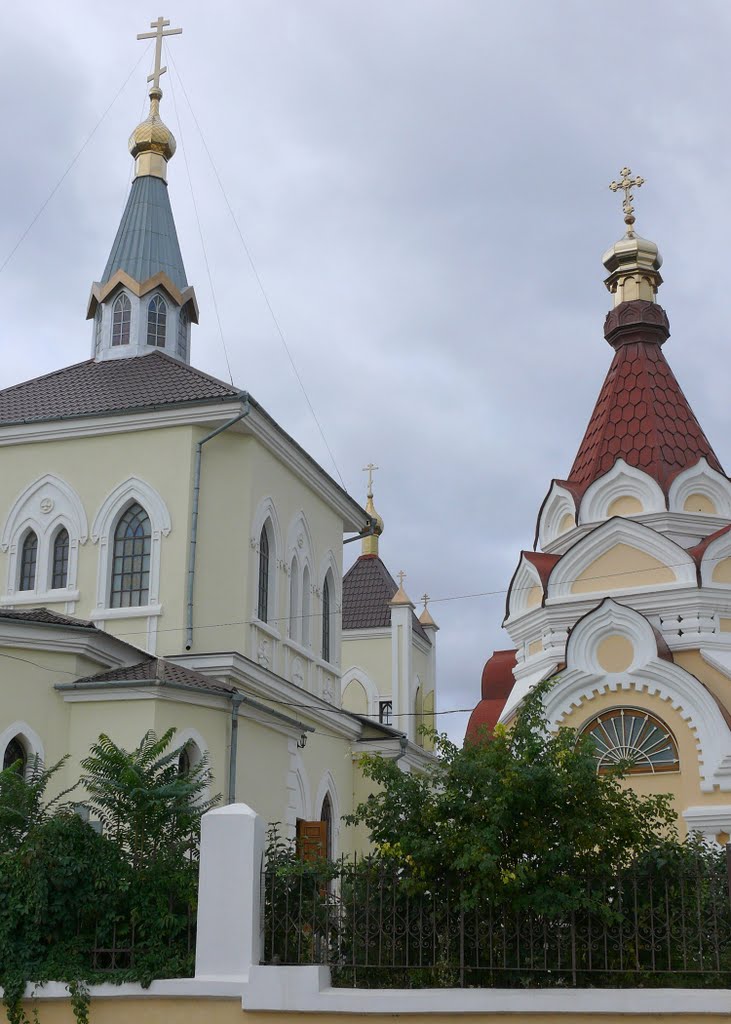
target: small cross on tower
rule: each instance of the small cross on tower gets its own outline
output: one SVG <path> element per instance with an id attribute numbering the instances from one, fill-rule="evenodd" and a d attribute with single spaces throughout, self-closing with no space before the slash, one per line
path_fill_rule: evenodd
<path id="1" fill-rule="evenodd" d="M 426 611 L 428 607 L 428 603 L 430 599 L 430 595 L 427 594 L 429 593 L 425 593 L 421 598 L 422 601 L 424 606 L 424 611 Z"/>
<path id="2" fill-rule="evenodd" d="M 372 463 L 369 463 L 367 466 L 363 467 L 363 471 L 368 473 L 368 488 L 367 497 L 373 497 L 372 491 L 373 475 L 373 471 L 380 468 Z"/>
<path id="3" fill-rule="evenodd" d="M 161 76 L 167 72 L 167 67 L 161 67 L 162 49 L 162 42 L 164 37 L 183 33 L 181 28 L 164 30 L 171 24 L 161 16 L 149 25 L 156 31 L 139 34 L 137 36 L 137 40 L 156 39 L 155 61 L 153 73 L 148 76 L 147 81 L 153 83 L 153 89 L 160 90 L 159 81 Z"/>
<path id="4" fill-rule="evenodd" d="M 402 590 L 403 588 L 403 580 L 406 578 L 407 574 L 402 570 L 397 573 L 397 574 L 399 581 L 399 585 Z"/>
<path id="5" fill-rule="evenodd" d="M 621 189 L 625 193 L 623 201 L 624 220 L 628 226 L 628 230 L 627 234 L 631 237 L 634 233 L 633 226 L 635 222 L 632 191 L 634 187 L 639 188 L 645 183 L 645 179 L 639 176 L 631 178 L 631 168 L 625 167 L 620 172 L 620 181 L 611 181 L 609 188 L 615 193 Z"/>

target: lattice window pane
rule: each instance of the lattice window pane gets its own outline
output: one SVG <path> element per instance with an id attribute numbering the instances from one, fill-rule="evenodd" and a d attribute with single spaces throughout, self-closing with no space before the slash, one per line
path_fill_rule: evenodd
<path id="1" fill-rule="evenodd" d="M 131 304 L 129 299 L 125 294 L 121 294 L 115 301 L 113 308 L 112 341 L 112 346 L 128 345 L 130 340 L 131 314 Z"/>
<path id="2" fill-rule="evenodd" d="M 69 552 L 70 544 L 69 535 L 66 529 L 61 529 L 56 536 L 54 543 L 53 551 L 52 577 L 51 584 L 52 589 L 59 589 L 67 587 L 68 583 L 68 574 Z"/>
<path id="3" fill-rule="evenodd" d="M 138 607 L 149 603 L 150 555 L 151 549 L 151 526 L 148 514 L 137 502 L 129 506 L 119 521 L 114 535 L 110 603 L 111 607 Z"/>
<path id="4" fill-rule="evenodd" d="M 629 772 L 635 774 L 679 770 L 679 760 L 676 742 L 667 727 L 652 715 L 640 709 L 620 708 L 599 715 L 584 728 L 581 734 L 589 736 L 594 745 L 599 771 L 605 770 L 620 763 L 629 764 Z"/>
<path id="5" fill-rule="evenodd" d="M 31 531 L 27 535 L 23 543 L 21 551 L 19 589 L 22 591 L 31 591 L 35 589 L 38 549 L 38 539 L 36 534 Z"/>
<path id="6" fill-rule="evenodd" d="M 379 717 L 379 723 L 387 725 L 392 725 L 392 719 L 393 705 L 391 700 L 381 700 L 379 703 L 378 713 Z"/>
<path id="7" fill-rule="evenodd" d="M 158 294 L 150 300 L 148 307 L 147 332 L 147 344 L 152 346 L 161 347 L 165 347 L 167 311 L 167 306 L 164 300 Z"/>

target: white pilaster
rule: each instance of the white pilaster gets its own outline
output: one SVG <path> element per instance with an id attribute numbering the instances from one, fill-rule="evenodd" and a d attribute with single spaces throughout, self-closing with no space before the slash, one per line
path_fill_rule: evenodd
<path id="1" fill-rule="evenodd" d="M 392 665 L 392 678 L 393 726 L 405 733 L 410 740 L 415 739 L 415 720 L 411 697 L 411 682 L 413 673 L 412 658 L 412 623 L 413 605 L 409 603 L 391 603 Z"/>

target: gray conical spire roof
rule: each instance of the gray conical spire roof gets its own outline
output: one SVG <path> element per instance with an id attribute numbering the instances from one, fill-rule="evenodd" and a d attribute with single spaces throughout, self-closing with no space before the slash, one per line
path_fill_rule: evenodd
<path id="1" fill-rule="evenodd" d="M 142 175 L 134 179 L 126 206 L 100 284 L 106 284 L 117 271 L 121 270 L 141 284 L 159 272 L 164 272 L 181 292 L 187 288 L 187 280 L 168 193 L 168 186 L 162 178 L 150 175 Z"/>

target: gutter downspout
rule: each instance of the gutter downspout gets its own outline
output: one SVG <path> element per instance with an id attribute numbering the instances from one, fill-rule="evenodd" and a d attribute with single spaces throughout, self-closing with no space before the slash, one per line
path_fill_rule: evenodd
<path id="1" fill-rule="evenodd" d="M 191 515 L 191 521 L 188 576 L 187 585 L 186 644 L 186 650 L 191 650 L 193 641 L 193 620 L 195 571 L 201 478 L 202 448 L 204 444 L 245 418 L 250 413 L 250 405 L 248 392 L 241 392 L 239 396 L 243 403 L 243 408 L 240 413 L 198 441 L 196 445 L 194 472 L 193 497 Z"/>
<path id="2" fill-rule="evenodd" d="M 231 730 L 227 803 L 231 804 L 235 802 L 236 792 L 236 776 L 237 754 L 238 728 L 238 716 L 239 708 L 244 699 L 244 695 L 239 693 L 235 693 L 231 695 Z"/>

